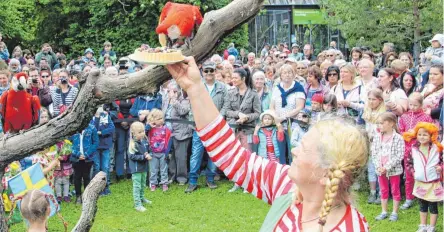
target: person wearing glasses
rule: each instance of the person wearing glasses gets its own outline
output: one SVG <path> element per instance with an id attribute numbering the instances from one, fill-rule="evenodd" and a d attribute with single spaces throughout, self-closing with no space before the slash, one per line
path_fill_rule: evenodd
<path id="1" fill-rule="evenodd" d="M 112 51 L 112 46 L 110 42 L 108 41 L 107 40 L 104 44 L 104 46 L 103 50 L 101 50 L 99 59 L 98 61 L 101 67 L 103 65 L 106 58 L 108 58 L 112 61 L 112 65 L 115 65 L 117 60 L 117 57 L 116 52 Z"/>
<path id="2" fill-rule="evenodd" d="M 325 53 L 326 55 L 325 54 L 327 61 L 328 59 L 331 63 L 335 63 L 336 59 L 336 50 L 332 49 L 330 49 L 326 51 Z"/>
<path id="3" fill-rule="evenodd" d="M 338 82 L 340 79 L 340 71 L 338 66 L 333 65 L 329 67 L 328 68 L 326 72 L 325 79 L 327 83 L 327 87 L 328 87 L 331 89 L 338 84 Z"/>
<path id="4" fill-rule="evenodd" d="M 52 81 L 51 72 L 48 70 L 41 70 L 40 75 L 42 80 L 43 86 L 44 86 L 48 87 L 53 85 Z"/>
<path id="5" fill-rule="evenodd" d="M 45 85 L 44 84 L 42 79 L 37 68 L 33 67 L 35 68 L 30 68 L 29 73 L 29 78 L 27 79 L 28 85 L 27 90 L 31 95 L 39 97 L 40 103 L 43 107 L 48 107 L 53 101 L 51 97 L 51 95 L 49 87 Z"/>
<path id="6" fill-rule="evenodd" d="M 215 80 L 216 63 L 210 61 L 206 61 L 202 66 L 203 76 L 203 81 L 205 88 L 210 95 L 213 102 L 216 107 L 224 118 L 226 112 L 222 109 L 227 95 L 226 85 Z M 197 189 L 197 181 L 199 176 L 199 172 L 201 164 L 204 151 L 204 146 L 196 131 L 194 130 L 192 140 L 192 152 L 190 160 L 189 184 L 184 193 L 191 193 Z M 214 181 L 214 177 L 216 174 L 216 167 L 210 159 L 207 164 L 206 170 L 207 186 L 211 189 L 218 188 Z"/>
<path id="7" fill-rule="evenodd" d="M 303 59 L 305 60 L 312 61 L 316 61 L 317 59 L 317 57 L 313 54 L 314 50 L 313 52 L 313 46 L 310 44 L 305 44 L 303 49 L 304 57 Z"/>
<path id="8" fill-rule="evenodd" d="M 60 71 L 58 80 L 54 83 L 54 88 L 52 88 L 51 97 L 52 95 L 53 107 L 53 116 L 55 117 L 62 113 L 74 102 L 79 90 L 75 87 L 70 85 L 69 82 L 69 71 L 68 71 L 64 69 Z"/>

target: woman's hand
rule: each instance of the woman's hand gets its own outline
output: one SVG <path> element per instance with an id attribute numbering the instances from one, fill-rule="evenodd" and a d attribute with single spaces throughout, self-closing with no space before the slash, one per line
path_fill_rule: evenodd
<path id="1" fill-rule="evenodd" d="M 185 57 L 184 61 L 179 63 L 172 64 L 166 65 L 166 68 L 177 82 L 179 86 L 189 94 L 192 92 L 193 87 L 197 86 L 202 83 L 201 79 L 201 75 L 197 65 L 193 57 Z"/>

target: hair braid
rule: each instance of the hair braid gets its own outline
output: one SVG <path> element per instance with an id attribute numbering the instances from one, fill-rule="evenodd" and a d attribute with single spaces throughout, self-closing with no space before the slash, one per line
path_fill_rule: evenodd
<path id="1" fill-rule="evenodd" d="M 342 161 L 337 165 L 331 165 L 331 166 L 328 172 L 328 182 L 327 182 L 325 195 L 318 223 L 320 226 L 319 231 L 322 231 L 324 226 L 326 222 L 326 219 L 332 208 L 332 206 L 336 197 L 342 181 L 344 177 L 353 178 L 353 173 L 357 168 L 359 166 L 351 163 L 347 163 L 346 161 Z"/>

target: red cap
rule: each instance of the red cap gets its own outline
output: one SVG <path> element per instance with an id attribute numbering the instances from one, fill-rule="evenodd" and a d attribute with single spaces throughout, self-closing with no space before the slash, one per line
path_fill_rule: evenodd
<path id="1" fill-rule="evenodd" d="M 318 93 L 317 93 L 313 95 L 312 98 L 312 102 L 317 102 L 321 104 L 323 103 L 323 95 Z"/>

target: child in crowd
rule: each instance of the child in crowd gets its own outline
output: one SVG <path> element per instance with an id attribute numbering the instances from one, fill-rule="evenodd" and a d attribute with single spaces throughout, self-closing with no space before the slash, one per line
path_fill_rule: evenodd
<path id="1" fill-rule="evenodd" d="M 279 150 L 279 143 L 284 142 L 285 137 L 283 128 L 281 124 L 275 121 L 275 116 L 274 112 L 270 110 L 267 110 L 260 115 L 260 123 L 256 127 L 253 136 L 253 143 L 258 145 L 258 150 L 256 154 L 267 159 L 285 164 L 285 153 Z"/>
<path id="2" fill-rule="evenodd" d="M 382 113 L 386 112 L 385 104 L 384 102 L 382 90 L 376 88 L 371 90 L 367 94 L 367 101 L 363 113 L 362 118 L 365 122 L 365 128 L 368 134 L 371 143 L 373 139 L 377 134 L 377 120 Z M 378 176 L 376 172 L 375 166 L 372 159 L 372 156 L 369 156 L 368 168 L 368 179 L 370 187 L 370 194 L 368 198 L 368 203 L 373 204 L 381 204 L 380 197 L 377 193 L 377 182 Z"/>
<path id="3" fill-rule="evenodd" d="M 312 100 L 311 122 L 313 124 L 319 121 L 320 121 L 323 105 L 323 103 L 324 97 L 322 93 L 317 93 L 313 95 L 311 100 Z"/>
<path id="4" fill-rule="evenodd" d="M 115 127 L 110 116 L 107 112 L 103 110 L 103 106 L 100 106 L 97 111 L 90 123 L 96 128 L 99 139 L 99 145 L 97 149 L 97 154 L 94 158 L 94 175 L 101 171 L 105 172 L 107 175 L 107 183 L 105 188 L 101 194 L 104 195 L 108 195 L 112 193 L 109 189 L 110 177 L 109 173 L 110 159 L 110 150 L 113 144 L 113 136 L 115 129 Z"/>
<path id="5" fill-rule="evenodd" d="M 72 201 L 69 195 L 69 191 L 70 183 L 69 178 L 73 173 L 72 164 L 70 160 L 71 153 L 65 154 L 64 146 L 72 146 L 71 142 L 68 139 L 57 144 L 60 156 L 59 155 L 60 165 L 54 170 L 56 196 L 59 203 L 62 201 L 62 195 L 64 201 L 68 203 Z M 63 193 L 62 190 L 62 185 L 63 187 Z"/>
<path id="6" fill-rule="evenodd" d="M 32 189 L 27 192 L 21 199 L 20 210 L 21 213 L 28 223 L 28 232 L 35 232 L 48 231 L 47 224 L 48 218 L 51 212 L 50 202 L 53 202 L 56 206 L 57 204 L 55 201 L 53 196 L 42 191 L 37 189 Z M 65 228 L 65 232 L 67 229 L 67 224 L 61 215 L 58 215 L 64 224 Z"/>
<path id="7" fill-rule="evenodd" d="M 130 171 L 132 175 L 133 185 L 133 194 L 135 209 L 140 212 L 146 211 L 146 208 L 141 204 L 151 204 L 151 201 L 147 200 L 144 196 L 144 190 L 146 185 L 146 181 L 148 169 L 148 161 L 152 158 L 148 152 L 148 143 L 145 132 L 145 125 L 140 122 L 135 122 L 131 124 L 130 131 L 131 137 L 129 143 L 129 147 L 128 151 L 129 155 L 129 163 Z"/>
<path id="8" fill-rule="evenodd" d="M 439 129 L 438 127 L 431 123 L 423 122 L 419 122 L 412 131 L 403 134 L 404 138 L 407 142 L 416 141 L 418 142 L 412 147 L 407 159 L 407 167 L 414 176 L 415 179 L 413 195 L 419 199 L 420 211 L 420 223 L 418 231 L 421 232 L 434 232 L 438 216 L 438 202 L 443 201 L 443 187 L 440 181 L 440 178 L 442 170 L 442 155 L 443 146 L 437 141 Z M 430 225 L 427 225 L 427 220 L 428 212 L 430 212 Z"/>
<path id="9" fill-rule="evenodd" d="M 157 109 L 153 109 L 150 113 L 147 120 L 150 126 L 148 134 L 149 146 L 150 155 L 152 156 L 152 160 L 150 160 L 150 185 L 151 191 L 155 191 L 157 187 L 160 173 L 160 182 L 163 191 L 168 191 L 168 172 L 167 157 L 169 153 L 170 147 L 170 143 L 171 131 L 167 127 L 164 122 L 164 115 L 162 111 Z"/>
<path id="10" fill-rule="evenodd" d="M 71 140 L 72 142 L 72 154 L 70 158 L 74 169 L 74 181 L 76 196 L 76 204 L 82 204 L 82 189 L 81 187 L 83 179 L 84 188 L 86 188 L 89 183 L 91 179 L 91 168 L 93 164 L 94 158 L 96 154 L 99 143 L 99 137 L 96 129 L 93 125 L 89 124 L 83 131 L 72 136 Z"/>
<path id="11" fill-rule="evenodd" d="M 324 113 L 325 114 L 336 114 L 338 106 L 336 96 L 333 94 L 328 94 L 324 95 L 322 106 L 322 110 Z"/>
<path id="12" fill-rule="evenodd" d="M 423 112 L 423 96 L 417 92 L 413 92 L 409 97 L 409 110 L 402 115 L 399 120 L 399 130 L 401 134 L 407 132 L 411 132 L 419 122 L 426 122 L 433 123 L 431 116 Z M 413 139 L 405 143 L 404 163 L 405 177 L 405 186 L 406 202 L 400 208 L 404 210 L 410 208 L 413 204 L 414 197 L 412 193 L 414 185 L 414 179 L 413 175 L 407 167 L 407 158 L 411 151 L 412 147 L 417 141 Z"/>
<path id="13" fill-rule="evenodd" d="M 297 116 L 297 120 L 292 123 L 291 138 L 290 143 L 292 148 L 295 148 L 299 146 L 302 139 L 302 138 L 308 130 L 310 125 L 311 113 L 308 109 L 304 109 L 299 112 Z M 291 159 L 289 162 L 291 163 Z"/>
<path id="14" fill-rule="evenodd" d="M 390 112 L 385 112 L 379 116 L 377 121 L 378 131 L 371 144 L 371 154 L 373 162 L 376 168 L 381 195 L 382 213 L 375 218 L 377 221 L 385 219 L 388 217 L 387 209 L 389 194 L 389 189 L 391 189 L 393 200 L 393 211 L 388 219 L 391 221 L 398 221 L 398 211 L 401 198 L 400 189 L 400 181 L 403 170 L 401 162 L 404 154 L 404 141 L 401 135 L 397 133 L 397 116 Z"/>

